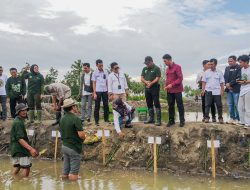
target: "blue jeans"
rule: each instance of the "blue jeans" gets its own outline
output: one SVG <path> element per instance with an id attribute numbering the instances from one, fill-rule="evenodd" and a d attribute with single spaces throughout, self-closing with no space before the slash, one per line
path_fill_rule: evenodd
<path id="1" fill-rule="evenodd" d="M 230 91 L 228 92 L 227 93 L 227 100 L 229 109 L 230 117 L 231 119 L 236 120 L 240 120 L 239 117 L 238 107 L 239 93 L 235 93 L 231 91 Z"/>

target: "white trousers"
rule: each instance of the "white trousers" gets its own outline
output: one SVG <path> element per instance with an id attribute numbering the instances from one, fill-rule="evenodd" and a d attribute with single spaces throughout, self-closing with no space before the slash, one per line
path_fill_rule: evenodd
<path id="1" fill-rule="evenodd" d="M 244 95 L 239 97 L 238 108 L 240 118 L 240 122 L 241 124 L 245 124 L 246 126 L 250 126 L 250 92 L 249 92 Z"/>

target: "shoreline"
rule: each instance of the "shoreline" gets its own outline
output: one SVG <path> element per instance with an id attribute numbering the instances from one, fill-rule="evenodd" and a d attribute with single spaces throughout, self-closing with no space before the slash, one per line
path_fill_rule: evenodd
<path id="1" fill-rule="evenodd" d="M 221 148 L 216 151 L 217 176 L 235 179 L 250 179 L 250 173 L 249 154 L 250 130 L 233 125 L 219 124 L 193 122 L 189 122 L 184 128 L 180 128 L 177 124 L 173 127 L 167 129 L 165 126 L 157 127 L 150 125 L 145 125 L 142 123 L 133 123 L 134 127 L 131 129 L 123 129 L 126 138 L 120 141 L 112 125 L 103 124 L 103 128 L 110 130 L 111 136 L 107 139 L 106 150 L 107 154 L 106 158 L 109 158 L 109 154 L 113 151 L 116 143 L 120 142 L 119 146 L 115 152 L 110 158 L 110 161 L 105 168 L 102 164 L 102 145 L 100 139 L 92 144 L 84 145 L 83 150 L 83 166 L 87 168 L 119 170 L 131 170 L 152 171 L 152 149 L 151 145 L 147 144 L 147 136 L 158 136 L 162 138 L 162 143 L 159 147 L 158 169 L 160 173 L 165 172 L 176 175 L 183 174 L 188 176 L 199 175 L 210 176 L 211 170 L 210 171 L 211 161 L 210 150 L 206 146 L 206 140 L 210 139 L 211 134 L 214 134 L 216 139 L 220 139 L 221 143 Z M 35 130 L 34 136 L 30 137 L 31 143 L 40 151 L 47 149 L 39 159 L 44 160 L 53 161 L 54 155 L 54 147 L 55 138 L 51 137 L 51 131 L 57 129 L 49 125 L 54 121 L 50 120 L 43 123 L 47 126 L 38 126 Z M 0 155 L 7 155 L 8 151 L 9 141 L 10 122 L 6 122 L 4 126 L 0 123 L 0 151 Z M 97 128 L 92 125 L 84 128 L 89 137 L 96 133 Z M 61 150 L 61 143 L 59 139 L 57 161 L 62 160 Z"/>

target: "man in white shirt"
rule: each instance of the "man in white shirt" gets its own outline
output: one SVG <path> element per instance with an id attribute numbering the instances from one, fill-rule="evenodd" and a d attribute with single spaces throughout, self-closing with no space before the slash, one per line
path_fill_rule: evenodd
<path id="1" fill-rule="evenodd" d="M 126 98 L 128 94 L 128 87 L 126 78 L 124 73 L 120 72 L 119 69 L 118 63 L 114 62 L 110 64 L 112 72 L 111 72 L 109 76 L 108 79 L 108 89 L 109 99 L 112 101 L 118 99 L 116 98 L 121 98 L 125 103 L 126 99 Z"/>
<path id="2" fill-rule="evenodd" d="M 124 137 L 124 133 L 122 132 L 121 127 L 124 123 L 125 127 L 126 128 L 130 128 L 132 127 L 131 122 L 134 116 L 133 114 L 134 114 L 135 109 L 127 103 L 122 101 L 122 99 L 120 98 L 118 98 L 113 101 L 113 107 L 114 123 L 115 129 L 121 139 L 122 138 Z"/>
<path id="3" fill-rule="evenodd" d="M 82 102 L 81 111 L 81 120 L 83 124 L 86 119 L 89 124 L 91 121 L 92 109 L 93 85 L 92 81 L 91 80 L 92 76 L 92 72 L 89 63 L 84 63 L 83 66 L 83 73 L 81 77 L 81 81 L 79 93 L 78 97 L 80 98 L 81 96 L 81 104 Z M 86 111 L 86 107 L 87 105 L 87 110 Z M 87 102 L 88 103 L 88 107 L 87 104 Z"/>
<path id="4" fill-rule="evenodd" d="M 202 63 L 203 67 L 203 71 L 199 73 L 198 73 L 197 77 L 196 82 L 198 85 L 199 89 L 202 89 L 202 77 L 205 72 L 205 71 L 209 69 L 208 62 L 209 64 L 209 60 L 204 60 Z M 214 102 L 212 102 L 211 107 L 212 121 L 215 122 L 216 122 L 216 111 L 215 107 Z M 206 121 L 205 120 L 205 96 L 201 96 L 202 102 L 202 107 L 203 117 L 202 122 Z"/>
<path id="5" fill-rule="evenodd" d="M 95 101 L 94 117 L 96 126 L 99 126 L 99 115 L 101 99 L 103 101 L 104 117 L 104 121 L 108 123 L 109 123 L 109 113 L 108 94 L 108 72 L 103 69 L 103 62 L 101 59 L 97 59 L 96 62 L 97 70 L 94 71 L 92 76 L 93 86 L 93 97 Z"/>
<path id="6" fill-rule="evenodd" d="M 4 67 L 0 66 L 0 101 L 2 109 L 2 112 L 0 118 L 1 119 L 4 121 L 7 119 L 7 109 L 6 104 L 7 98 L 5 86 L 8 78 L 7 75 L 3 74 L 3 68 Z"/>
<path id="7" fill-rule="evenodd" d="M 202 81 L 202 93 L 203 97 L 205 94 L 205 122 L 208 123 L 209 121 L 209 111 L 211 107 L 213 99 L 218 111 L 218 115 L 219 123 L 224 124 L 222 114 L 223 114 L 222 97 L 224 94 L 224 77 L 222 72 L 218 70 L 216 70 L 217 62 L 217 60 L 215 59 L 211 59 L 209 62 L 210 68 L 203 74 Z"/>
<path id="8" fill-rule="evenodd" d="M 246 128 L 250 129 L 250 75 L 249 56 L 247 55 L 243 55 L 238 58 L 239 63 L 242 68 L 241 73 L 241 80 L 236 81 L 240 84 L 241 84 L 240 95 L 238 105 L 239 114 L 240 118 L 240 125 L 245 126 L 245 128 Z"/>

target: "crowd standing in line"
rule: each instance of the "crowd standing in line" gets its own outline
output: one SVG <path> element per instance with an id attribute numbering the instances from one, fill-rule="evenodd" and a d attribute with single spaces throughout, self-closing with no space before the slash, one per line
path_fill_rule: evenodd
<path id="1" fill-rule="evenodd" d="M 78 112 L 76 103 L 71 98 L 71 91 L 69 87 L 60 83 L 53 83 L 44 87 L 44 76 L 40 74 L 38 65 L 33 65 L 25 68 L 20 76 L 17 75 L 17 68 L 10 68 L 11 77 L 8 78 L 3 72 L 3 67 L 0 66 L 0 101 L 2 108 L 1 118 L 4 122 L 7 117 L 6 101 L 8 97 L 10 104 L 11 117 L 15 118 L 12 124 L 10 144 L 11 144 L 11 155 L 13 159 L 14 174 L 18 174 L 20 169 L 24 169 L 24 176 L 28 176 L 31 165 L 31 156 L 35 157 L 39 154 L 30 144 L 27 135 L 24 122 L 27 117 L 27 110 L 29 117 L 29 125 L 34 123 L 36 109 L 36 123 L 41 124 L 42 110 L 41 103 L 43 93 L 51 94 L 53 98 L 53 108 L 56 113 L 56 121 L 53 125 L 59 124 L 62 142 L 63 142 L 62 149 L 64 160 L 63 178 L 67 178 L 71 180 L 77 180 L 80 167 L 80 155 L 82 151 L 82 144 L 85 137 L 83 130 L 84 122 L 91 122 L 92 108 L 92 98 L 95 102 L 94 115 L 95 125 L 99 127 L 99 114 L 101 101 L 103 102 L 104 116 L 104 122 L 110 123 L 109 118 L 109 101 L 112 102 L 112 106 L 114 118 L 114 124 L 116 131 L 120 137 L 124 137 L 122 130 L 123 123 L 126 128 L 132 128 L 131 122 L 134 116 L 135 108 L 127 103 L 128 87 L 125 74 L 121 72 L 118 63 L 114 62 L 110 65 L 112 72 L 109 74 L 103 67 L 103 61 L 99 58 L 96 62 L 96 70 L 92 71 L 89 63 L 83 63 L 83 72 L 78 97 L 81 98 L 82 106 L 81 119 L 76 115 Z M 223 116 L 222 96 L 227 92 L 227 99 L 230 115 L 230 119 L 228 123 L 250 128 L 250 80 L 249 55 L 242 55 L 237 58 L 231 55 L 228 59 L 229 66 L 225 69 L 224 76 L 221 71 L 217 69 L 217 59 L 203 60 L 203 71 L 197 75 L 197 80 L 198 86 L 201 90 L 203 119 L 202 121 L 208 123 L 210 118 L 209 116 L 210 108 L 212 113 L 212 122 L 216 122 L 216 108 L 217 110 L 219 123 L 224 123 Z M 163 63 L 167 66 L 166 73 L 166 80 L 164 86 L 167 96 L 169 119 L 167 122 L 167 127 L 172 127 L 175 123 L 175 102 L 179 111 L 180 127 L 185 127 L 185 114 L 182 95 L 183 89 L 183 75 L 181 67 L 173 61 L 171 55 L 165 54 L 163 57 Z M 160 86 L 159 81 L 161 77 L 161 70 L 154 62 L 152 56 L 146 56 L 144 62 L 145 66 L 142 71 L 141 76 L 141 81 L 145 86 L 145 94 L 146 102 L 149 113 L 148 119 L 143 123 L 158 126 L 162 124 L 161 116 L 160 91 Z M 60 114 L 63 107 L 64 115 Z M 25 81 L 27 81 L 27 89 Z"/>

